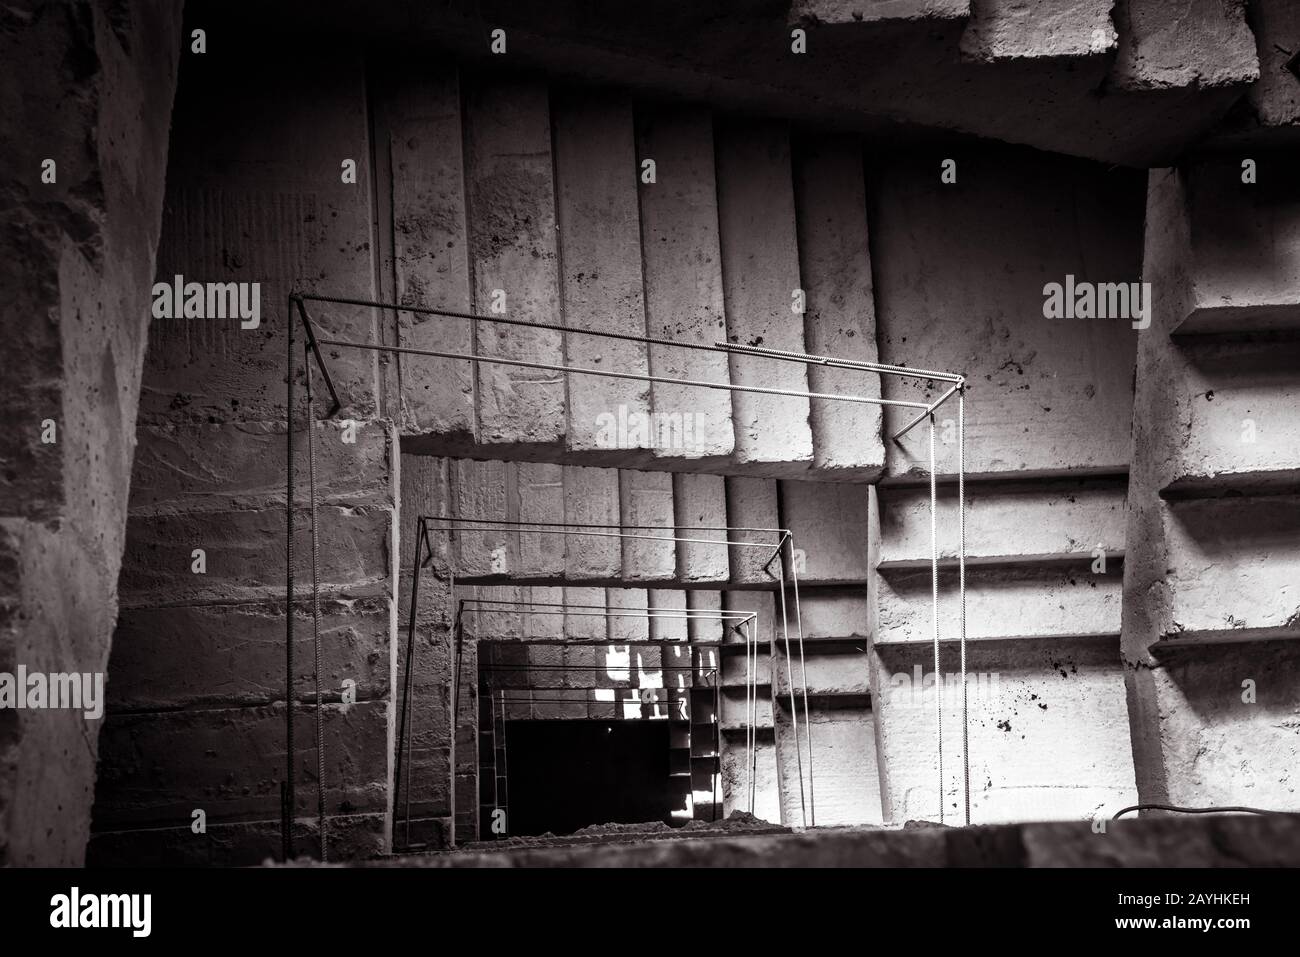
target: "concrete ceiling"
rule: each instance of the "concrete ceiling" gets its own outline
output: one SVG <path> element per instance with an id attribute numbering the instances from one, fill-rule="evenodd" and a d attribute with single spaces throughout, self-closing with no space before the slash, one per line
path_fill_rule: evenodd
<path id="1" fill-rule="evenodd" d="M 550 75 L 626 86 L 641 94 L 708 102 L 716 107 L 856 131 L 881 141 L 925 144 L 961 135 L 988 138 L 1133 167 L 1169 165 L 1190 148 L 1230 130 L 1236 141 L 1295 127 L 1300 116 L 1300 81 L 1284 66 L 1300 43 L 1300 16 L 1283 0 L 1252 4 L 1219 0 L 798 0 L 650 0 L 621 4 L 571 0 L 524 3 L 507 0 L 320 0 L 308 20 L 290 0 L 269 0 L 238 11 L 201 2 L 187 5 L 189 24 L 228 22 L 244 31 L 255 18 L 258 30 L 360 37 L 396 56 L 451 56 L 472 66 L 546 71 Z M 506 55 L 489 52 L 490 33 L 506 30 Z M 806 53 L 792 52 L 793 29 L 806 30 Z"/>

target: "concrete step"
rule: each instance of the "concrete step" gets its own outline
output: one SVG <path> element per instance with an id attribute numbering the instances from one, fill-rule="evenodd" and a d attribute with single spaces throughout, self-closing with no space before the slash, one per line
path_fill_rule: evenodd
<path id="1" fill-rule="evenodd" d="M 1110 562 L 1105 573 L 1092 574 L 1089 561 L 1081 561 L 1077 567 L 1065 569 L 1050 565 L 1009 568 L 967 569 L 967 634 L 969 640 L 1047 636 L 1113 635 L 1119 633 L 1123 576 L 1122 564 Z M 929 569 L 881 575 L 878 629 L 872 643 L 932 642 L 933 609 Z M 941 575 L 939 603 L 939 633 L 942 640 L 951 641 L 957 639 L 959 606 L 956 574 Z"/>
<path id="2" fill-rule="evenodd" d="M 968 651 L 969 756 L 973 821 L 1056 820 L 1095 816 L 1098 807 L 1112 810 L 1136 801 L 1124 668 L 1118 654 L 1118 636 L 1074 638 L 1055 637 L 1018 641 L 972 643 Z M 938 819 L 939 789 L 935 741 L 935 697 L 929 648 L 919 646 L 876 646 L 883 689 L 873 704 L 881 757 L 889 772 L 882 780 L 887 820 Z M 961 687 L 949 678 L 956 665 L 956 654 L 949 648 L 942 664 L 944 675 L 943 711 L 945 819 L 951 824 L 962 819 Z"/>
<path id="3" fill-rule="evenodd" d="M 965 553 L 968 566 L 1029 564 L 1049 562 L 1087 563 L 1099 554 L 1122 559 L 1126 522 L 1126 478 L 1110 480 L 1044 482 L 968 483 L 965 522 Z M 886 572 L 929 567 L 932 551 L 929 487 L 879 488 L 880 535 L 878 572 Z M 956 487 L 947 481 L 939 487 L 935 523 L 940 561 L 946 568 L 956 562 L 959 528 Z"/>
<path id="4" fill-rule="evenodd" d="M 1300 628 L 1300 494 L 1261 497 L 1208 499 L 1169 502 L 1165 514 L 1168 560 L 1169 619 L 1162 624 L 1161 637 L 1177 637 L 1184 633 L 1229 633 L 1244 628 L 1257 635 L 1295 635 Z"/>
<path id="5" fill-rule="evenodd" d="M 1264 494 L 1300 490 L 1300 468 L 1295 451 L 1295 410 L 1300 403 L 1300 340 L 1265 334 L 1249 338 L 1210 336 L 1183 340 L 1178 355 L 1176 387 L 1181 420 L 1188 424 L 1187 432 L 1169 440 L 1176 451 L 1160 494 L 1168 498 L 1239 494 Z"/>
<path id="6" fill-rule="evenodd" d="M 1203 158 L 1172 175 L 1171 194 L 1176 200 L 1161 207 L 1168 210 L 1171 245 L 1169 251 L 1179 262 L 1177 310 L 1168 318 L 1170 332 L 1178 336 L 1300 330 L 1300 197 L 1295 189 L 1291 158 L 1265 149 L 1251 150 L 1255 182 L 1244 183 L 1243 158 L 1237 155 Z"/>

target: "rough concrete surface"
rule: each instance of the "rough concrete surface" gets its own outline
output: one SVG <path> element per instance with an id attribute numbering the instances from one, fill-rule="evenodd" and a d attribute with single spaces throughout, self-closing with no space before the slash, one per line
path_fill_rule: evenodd
<path id="1" fill-rule="evenodd" d="M 314 9 L 310 37 L 278 33 L 290 5 L 270 0 L 258 16 L 194 2 L 214 45 L 196 55 L 172 11 L 75 0 L 0 12 L 0 56 L 41 86 L 39 97 L 0 92 L 18 171 L 2 185 L 6 341 L 18 360 L 0 388 L 19 418 L 1 441 L 0 669 L 108 671 L 107 715 L 0 712 L 0 863 L 253 863 L 278 853 L 282 785 L 294 781 L 291 853 L 315 852 L 317 786 L 323 788 L 331 854 L 352 860 L 476 839 L 496 766 L 494 716 L 512 721 L 665 721 L 667 819 L 738 811 L 788 827 L 886 825 L 963 816 L 962 740 L 968 738 L 974 830 L 933 827 L 760 834 L 744 815 L 718 830 L 598 823 L 578 836 L 421 861 L 443 864 L 782 862 L 1013 865 L 1291 862 L 1294 822 L 1281 817 L 1087 826 L 1137 799 L 1295 810 L 1300 469 L 1295 453 L 1300 274 L 1300 203 L 1293 166 L 1295 16 L 1277 2 L 1038 0 L 641 4 L 615 15 L 583 3 L 372 5 L 362 23 L 336 0 Z M 718 340 L 967 374 L 964 527 L 956 516 L 956 401 L 936 413 L 938 601 L 931 578 L 930 428 L 891 438 L 915 411 L 731 390 L 736 386 L 932 401 L 947 383 L 709 350 Z M 345 304 L 306 302 L 321 337 L 695 380 L 708 388 L 323 345 L 341 409 L 324 422 L 323 384 L 285 307 L 295 290 L 570 326 L 566 332 Z M 150 318 L 150 283 L 172 279 L 259 284 L 260 318 Z M 1048 318 L 1049 288 L 1058 283 L 1139 290 L 1120 314 Z M 792 530 L 799 599 L 762 568 L 779 533 L 729 536 L 723 525 Z M 508 527 L 432 531 L 416 586 L 417 517 L 453 514 Z M 522 530 L 507 524 L 629 526 L 679 542 Z M 286 539 L 286 418 L 296 439 L 295 534 Z M 969 729 L 953 682 L 960 635 L 967 638 Z M 509 27 L 510 58 L 483 50 L 483 18 Z M 743 634 L 711 613 L 757 612 L 752 663 Z M 311 574 L 319 580 L 320 668 L 315 667 Z M 960 528 L 967 556 L 964 606 L 957 587 Z M 309 436 L 317 505 L 307 508 Z M 943 692 L 931 686 L 937 635 Z"/>
<path id="2" fill-rule="evenodd" d="M 168 123 L 175 87 L 180 20 L 176 10 L 88 2 L 15 7 L 1 15 L 0 58 L 19 83 L 5 83 L 3 128 L 10 158 L 2 185 L 5 309 L 3 331 L 9 358 L 0 393 L 15 418 L 0 447 L 5 508 L 0 523 L 4 565 L 0 619 L 0 660 L 7 671 L 104 673 L 114 621 L 149 303 L 168 154 Z M 73 710 L 9 712 L 0 717 L 0 864 L 78 865 L 85 859 L 100 723 Z M 54 160 L 54 182 L 41 182 L 46 159 Z M 40 441 L 47 422 L 55 424 L 54 442 Z"/>
<path id="3" fill-rule="evenodd" d="M 835 828 L 791 834 L 725 837 L 703 833 L 695 839 L 540 847 L 516 847 L 505 850 L 476 850 L 387 861 L 390 866 L 477 867 L 585 866 L 596 867 L 939 867 L 948 866 L 1065 867 L 1090 866 L 1131 867 L 1170 866 L 1189 867 L 1296 866 L 1297 815 L 1252 816 L 1246 815 L 1203 819 L 1169 818 L 1109 823 L 1102 834 L 1083 822 L 1026 823 L 974 828 Z"/>

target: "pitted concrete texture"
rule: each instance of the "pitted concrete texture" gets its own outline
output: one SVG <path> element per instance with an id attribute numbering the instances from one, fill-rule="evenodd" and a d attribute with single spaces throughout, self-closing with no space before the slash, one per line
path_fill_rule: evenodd
<path id="1" fill-rule="evenodd" d="M 1241 86 L 1259 79 L 1260 71 L 1253 34 L 1247 23 L 1246 0 L 1118 0 L 1114 17 L 1120 34 L 1120 48 L 1109 82 L 1121 90 L 1165 90 L 1191 87 L 1206 88 Z"/>
<path id="2" fill-rule="evenodd" d="M 801 278 L 805 296 L 804 337 L 808 353 L 866 362 L 877 362 L 878 356 L 862 155 L 858 144 L 850 139 L 801 137 L 793 153 Z M 810 400 L 810 417 L 814 446 L 814 470 L 831 470 L 870 481 L 879 475 L 885 459 L 880 435 L 881 407 L 873 404 Z M 881 390 L 878 374 L 813 365 L 808 368 L 810 391 L 878 398 Z"/>
<path id="3" fill-rule="evenodd" d="M 648 539 L 671 539 L 675 534 L 672 477 L 670 473 L 619 470 L 620 497 L 619 522 L 636 530 L 633 534 L 641 537 L 623 539 L 622 544 L 622 572 L 624 580 L 649 581 L 672 579 L 676 571 L 676 547 L 672 541 L 653 541 Z"/>
<path id="4" fill-rule="evenodd" d="M 703 831 L 698 835 L 609 843 L 547 847 L 508 847 L 389 859 L 386 866 L 461 867 L 939 867 L 950 866 L 1023 867 L 1283 867 L 1300 865 L 1300 815 L 1171 817 L 1108 822 L 1099 834 L 1089 822 L 1045 822 L 961 828 L 820 828 L 793 834 L 722 836 Z"/>
<path id="5" fill-rule="evenodd" d="M 1111 561 L 1104 573 L 1093 573 L 1091 557 L 1086 556 L 1074 563 L 1034 563 L 968 567 L 966 578 L 967 638 L 974 640 L 1043 636 L 1116 635 L 1120 630 L 1123 587 L 1123 565 Z M 931 572 L 928 567 L 881 571 L 879 585 L 878 626 L 873 639 L 876 643 L 913 642 L 930 643 L 933 638 L 934 620 Z M 950 566 L 940 569 L 938 630 L 941 641 L 956 641 L 959 635 L 960 598 L 957 569 Z"/>
<path id="6" fill-rule="evenodd" d="M 562 267 L 562 313 L 566 327 L 638 336 L 646 334 L 633 120 L 631 99 L 624 93 L 582 92 L 562 92 L 553 97 L 557 221 Z M 651 412 L 649 382 L 573 374 L 567 379 L 568 417 L 565 439 L 570 450 L 595 452 L 610 465 L 635 463 L 659 439 L 647 429 L 627 429 L 621 436 L 611 423 L 640 421 Z M 566 332 L 564 354 L 567 365 L 645 376 L 650 371 L 646 345 Z"/>
<path id="7" fill-rule="evenodd" d="M 970 643 L 967 658 L 971 820 L 978 823 L 1106 817 L 1137 801 L 1123 671 L 1117 657 L 1117 640 L 1113 637 Z M 880 684 L 873 701 L 883 773 L 885 819 L 896 822 L 914 819 L 938 820 L 940 782 L 936 757 L 936 706 L 932 649 L 924 646 L 877 646 Z M 942 652 L 943 778 L 945 821 L 961 822 L 964 807 L 962 753 L 961 690 L 955 647 L 947 646 Z"/>
<path id="8" fill-rule="evenodd" d="M 1173 329 L 1178 334 L 1251 332 L 1274 329 L 1300 329 L 1300 189 L 1291 170 L 1294 158 L 1286 153 L 1251 151 L 1251 155 L 1213 157 L 1187 165 L 1178 175 L 1180 209 L 1173 213 L 1179 219 L 1167 242 L 1179 245 L 1179 295 L 1187 297 Z M 1246 159 L 1252 161 L 1254 183 L 1244 183 Z"/>
<path id="9" fill-rule="evenodd" d="M 1165 534 L 1172 563 L 1166 574 L 1169 602 L 1169 626 L 1158 637 L 1176 637 L 1182 631 L 1212 634 L 1269 630 L 1275 634 L 1300 635 L 1300 495 L 1273 496 L 1213 498 L 1170 502 L 1165 513 Z"/>
<path id="10" fill-rule="evenodd" d="M 1286 65 L 1292 60 L 1300 34 L 1300 8 L 1288 0 L 1256 0 L 1247 7 L 1247 19 L 1255 36 L 1260 78 L 1247 92 L 1248 110 L 1236 109 L 1233 122 L 1228 123 L 1225 138 L 1241 138 L 1258 135 L 1261 130 L 1293 136 L 1300 121 L 1300 87 Z"/>
<path id="11" fill-rule="evenodd" d="M 119 716 L 105 726 L 101 745 L 102 775 L 95 808 L 95 831 L 113 830 L 165 821 L 189 821 L 196 806 L 225 822 L 278 820 L 284 752 L 269 745 L 283 740 L 283 704 L 271 706 Z M 375 754 L 384 754 L 388 734 L 387 701 L 370 701 L 349 705 L 325 705 L 324 728 L 326 746 L 327 806 L 340 812 L 382 813 L 388 801 L 384 779 L 370 776 Z M 316 740 L 312 732 L 297 736 L 299 794 L 314 796 Z M 311 727 L 313 720 L 304 721 L 304 733 Z"/>
<path id="12" fill-rule="evenodd" d="M 1290 645 L 1300 619 L 1300 602 L 1294 586 L 1297 463 L 1286 436 L 1293 434 L 1294 342 L 1268 329 L 1288 322 L 1294 205 L 1289 190 L 1240 187 L 1241 166 L 1221 158 L 1151 174 L 1144 273 L 1168 292 L 1158 300 L 1150 334 L 1140 337 L 1122 633 L 1140 794 L 1145 800 L 1205 804 L 1222 800 L 1280 809 L 1296 808 L 1294 725 L 1297 679 Z M 1242 255 L 1251 249 L 1266 251 L 1268 269 Z M 1231 337 L 1197 336 L 1231 329 L 1243 334 Z M 1225 196 L 1211 199 L 1213 182 L 1220 183 Z"/>
<path id="13" fill-rule="evenodd" d="M 725 582 L 728 577 L 728 545 L 712 542 L 727 542 L 726 533 L 715 530 L 726 525 L 725 483 L 723 477 L 704 474 L 683 473 L 673 475 L 674 503 L 676 522 L 680 537 L 693 540 L 677 542 L 678 579 L 684 582 Z"/>
<path id="14" fill-rule="evenodd" d="M 637 111 L 638 156 L 656 162 L 656 183 L 640 186 L 641 239 L 645 286 L 646 330 L 648 337 L 709 346 L 727 336 L 718 220 L 712 115 L 705 109 L 663 108 Z M 691 416 L 692 438 L 679 449 L 658 449 L 665 457 L 678 455 L 704 463 L 729 457 L 735 448 L 731 392 L 654 383 L 652 389 L 654 412 L 671 422 Z M 725 381 L 728 374 L 727 357 L 713 353 L 662 346 L 650 346 L 650 368 L 654 376 L 702 381 Z"/>
<path id="15" fill-rule="evenodd" d="M 1125 530 L 1125 484 L 1122 479 L 1077 482 L 986 484 L 967 488 L 965 523 L 965 551 L 967 564 L 1056 560 L 1090 561 L 1101 555 L 1122 556 Z M 883 487 L 878 491 L 881 505 L 880 566 L 885 569 L 928 567 L 932 555 L 929 487 Z M 938 553 L 945 566 L 952 566 L 958 553 L 959 528 L 956 487 L 950 484 L 940 487 L 936 517 Z"/>
<path id="16" fill-rule="evenodd" d="M 487 81 L 468 90 L 466 125 L 470 244 L 476 313 L 551 324 L 558 322 L 559 277 L 557 271 L 556 223 L 550 112 L 546 86 L 530 81 Z M 480 441 L 511 446 L 558 444 L 565 429 L 565 388 L 563 378 L 555 372 L 478 362 L 476 369 Z M 563 363 L 563 345 L 560 332 L 478 322 L 474 339 L 479 354 L 558 365 Z"/>
<path id="17" fill-rule="evenodd" d="M 780 484 L 782 523 L 792 532 L 796 551 L 795 558 L 800 584 L 863 582 L 869 575 L 867 530 L 869 510 L 869 486 L 785 481 Z"/>
<path id="18" fill-rule="evenodd" d="M 1111 18 L 1115 0 L 972 0 L 971 22 L 961 39 L 961 53 L 967 59 L 978 63 L 1039 57 L 1078 57 L 1102 55 L 1116 49 L 1118 37 Z"/>
<path id="19" fill-rule="evenodd" d="M 1166 463 L 1169 470 L 1163 490 L 1166 495 L 1188 495 L 1235 489 L 1240 491 L 1293 488 L 1300 473 L 1300 462 L 1295 454 L 1294 410 L 1300 402 L 1300 341 L 1262 334 L 1247 341 L 1220 336 L 1185 338 L 1180 342 L 1184 363 L 1176 370 L 1181 409 L 1188 414 L 1187 431 Z"/>
<path id="20" fill-rule="evenodd" d="M 1160 708 L 1162 753 L 1171 802 L 1186 805 L 1243 805 L 1278 811 L 1300 811 L 1300 662 L 1300 654 L 1293 641 L 1230 642 L 1179 648 L 1159 653 L 1160 666 L 1151 672 L 1155 698 Z"/>
<path id="21" fill-rule="evenodd" d="M 2 125 L 11 161 L 0 190 L 5 216 L 0 284 L 7 293 L 3 335 L 9 359 L 0 394 L 13 419 L 0 448 L 4 505 L 0 533 L 0 660 L 7 671 L 104 673 L 108 661 L 125 527 L 128 486 L 160 215 L 180 34 L 178 11 L 157 6 L 138 9 L 96 2 L 20 5 L 1 15 L 0 58 L 18 82 L 6 84 Z M 0 864 L 78 865 L 84 861 L 101 720 L 87 720 L 79 710 L 7 711 L 0 721 Z"/>
<path id="22" fill-rule="evenodd" d="M 789 138 L 784 127 L 728 122 L 717 128 L 718 209 L 729 342 L 795 352 L 805 352 L 800 310 L 795 309 L 801 286 Z M 812 460 L 812 437 L 809 422 L 809 399 L 734 391 L 732 401 L 738 462 L 772 468 L 772 475 L 805 470 Z M 801 364 L 733 353 L 728 357 L 732 384 L 808 392 L 808 374 Z"/>
<path id="23" fill-rule="evenodd" d="M 250 330 L 233 319 L 156 319 L 151 323 L 141 402 L 141 447 L 120 581 L 124 609 L 110 671 L 116 676 L 95 797 L 94 828 L 114 851 L 136 859 L 126 832 L 189 828 L 193 809 L 202 809 L 215 836 L 210 854 L 248 855 L 279 825 L 285 764 L 284 624 L 285 565 L 284 456 L 286 298 L 291 290 L 319 288 L 373 299 L 377 272 L 371 242 L 370 146 L 363 64 L 359 55 L 337 49 L 324 61 L 225 45 L 183 60 L 157 273 L 194 281 L 259 283 L 262 323 Z M 394 502 L 400 478 L 395 433 L 380 415 L 382 375 L 374 354 L 338 350 L 329 363 L 344 408 L 334 422 L 307 420 L 299 362 L 296 418 L 297 485 L 294 546 L 296 572 L 295 701 L 314 696 L 309 610 L 310 555 L 306 440 L 309 427 L 316 451 L 326 777 L 328 813 L 362 818 L 361 829 L 383 846 L 392 777 L 396 604 L 399 523 Z M 316 802 L 315 739 L 311 707 L 297 704 L 295 846 L 306 849 Z M 377 317 L 364 307 L 308 306 L 323 334 L 370 342 Z M 431 630 L 446 610 L 434 587 L 425 587 L 420 623 Z M 420 727 L 420 759 L 447 767 L 449 741 L 431 741 Z M 418 688 L 435 695 L 431 652 L 417 661 Z M 356 161 L 356 184 L 343 175 L 344 159 Z M 241 136 L 212 138 L 213 128 L 239 129 Z"/>
<path id="24" fill-rule="evenodd" d="M 585 526 L 617 526 L 620 522 L 620 493 L 618 471 L 614 469 L 564 466 L 564 522 L 570 525 Z M 565 573 L 568 578 L 618 579 L 622 571 L 622 540 L 609 536 L 613 529 L 596 527 L 565 535 Z"/>
<path id="25" fill-rule="evenodd" d="M 395 301 L 404 305 L 467 312 L 472 309 L 466 219 L 460 79 L 454 67 L 432 71 L 424 61 L 417 66 L 400 60 L 378 71 L 374 79 L 377 174 L 391 180 L 392 257 Z M 473 367 L 465 361 L 403 354 L 390 357 L 400 376 L 400 424 L 403 431 L 432 431 L 471 439 L 476 428 Z M 396 313 L 398 341 L 404 347 L 466 354 L 474 351 L 474 329 L 468 320 L 408 313 Z"/>
<path id="26" fill-rule="evenodd" d="M 869 179 L 881 362 L 966 374 L 970 385 L 966 411 L 966 474 L 1070 472 L 1122 472 L 1128 462 L 1135 332 L 1130 318 L 1045 318 L 1046 284 L 1068 282 L 1133 283 L 1141 279 L 1142 186 L 1140 176 L 1016 150 L 988 150 L 975 154 L 955 153 L 957 183 L 941 183 L 941 153 L 892 160 Z M 929 428 L 923 423 L 886 449 L 889 476 L 923 475 L 929 464 Z M 955 473 L 957 407 L 952 399 L 936 414 L 937 469 L 944 475 Z M 886 398 L 933 400 L 947 384 L 886 376 L 882 384 Z M 890 434 L 915 416 L 915 409 L 887 408 L 885 432 Z"/>
<path id="27" fill-rule="evenodd" d="M 971 0 L 795 0 L 791 5 L 790 20 L 796 23 L 855 23 L 882 20 L 942 19 L 963 19 L 971 14 Z"/>
<path id="28" fill-rule="evenodd" d="M 725 481 L 727 525 L 736 528 L 779 528 L 777 481 L 771 479 L 728 477 Z M 727 537 L 736 544 L 730 547 L 730 580 L 734 583 L 745 583 L 769 585 L 777 581 L 780 574 L 780 559 L 768 565 L 769 560 L 777 553 L 780 533 L 728 532 Z"/>
<path id="29" fill-rule="evenodd" d="M 515 494 L 518 502 L 517 517 L 520 522 L 547 524 L 565 520 L 565 468 L 558 465 L 522 462 L 516 465 Z M 552 577 L 564 574 L 567 541 L 563 536 L 521 531 L 519 535 L 519 574 L 530 577 Z"/>

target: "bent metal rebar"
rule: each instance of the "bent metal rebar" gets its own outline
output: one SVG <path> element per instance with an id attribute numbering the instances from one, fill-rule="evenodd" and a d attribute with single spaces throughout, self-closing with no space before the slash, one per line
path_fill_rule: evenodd
<path id="1" fill-rule="evenodd" d="M 282 786 L 282 853 L 287 861 L 292 855 L 292 837 L 296 808 L 294 637 L 295 570 L 293 541 L 295 522 L 294 421 L 295 401 L 295 311 L 303 327 L 308 443 L 310 541 L 312 554 L 312 635 L 315 660 L 314 705 L 317 745 L 317 802 L 320 857 L 327 860 L 327 817 L 325 807 L 325 760 L 320 683 L 319 554 L 313 428 L 315 411 L 311 369 L 314 361 L 331 401 L 323 418 L 332 419 L 343 407 L 320 346 L 447 359 L 582 375 L 737 392 L 916 409 L 918 414 L 890 436 L 895 442 L 926 418 L 930 427 L 930 469 L 931 563 L 933 602 L 933 638 L 936 672 L 939 664 L 937 502 L 934 438 L 936 410 L 955 395 L 958 403 L 958 553 L 960 674 L 962 689 L 962 734 L 964 823 L 970 824 L 970 798 L 966 677 L 965 524 L 964 433 L 966 378 L 961 374 L 722 342 L 706 345 L 465 312 L 355 298 L 291 292 L 287 302 L 286 507 L 286 779 Z M 656 346 L 725 353 L 739 353 L 767 359 L 950 384 L 948 389 L 931 403 L 870 396 L 828 393 L 617 371 L 451 351 L 423 349 L 318 336 L 307 306 L 308 302 L 350 306 L 551 331 Z M 796 617 L 798 621 L 798 591 L 791 539 L 787 531 L 767 565 L 781 557 L 781 595 L 784 614 L 786 559 L 784 545 L 790 548 L 789 567 Z M 939 762 L 939 821 L 943 821 L 946 788 L 942 762 L 942 716 L 940 698 L 936 693 L 936 750 Z M 804 683 L 805 736 L 809 736 L 808 703 Z M 800 624 L 800 659 L 804 666 Z M 800 769 L 801 801 L 804 780 Z"/>

